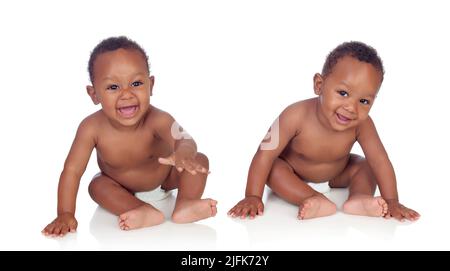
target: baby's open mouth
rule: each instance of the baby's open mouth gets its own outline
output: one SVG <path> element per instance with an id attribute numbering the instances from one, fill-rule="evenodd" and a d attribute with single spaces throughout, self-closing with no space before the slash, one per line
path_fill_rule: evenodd
<path id="1" fill-rule="evenodd" d="M 344 116 L 338 113 L 336 113 L 337 117 L 340 122 L 345 124 L 351 121 L 351 119 Z"/>
<path id="2" fill-rule="evenodd" d="M 136 105 L 132 105 L 134 106 L 127 106 L 118 108 L 118 110 L 121 116 L 125 118 L 130 118 L 134 116 L 138 109 L 138 106 Z"/>

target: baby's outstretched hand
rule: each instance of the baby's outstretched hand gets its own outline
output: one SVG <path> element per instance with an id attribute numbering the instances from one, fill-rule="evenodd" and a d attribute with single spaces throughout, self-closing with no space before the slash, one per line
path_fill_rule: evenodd
<path id="1" fill-rule="evenodd" d="M 396 200 L 386 200 L 386 201 L 388 205 L 388 210 L 385 216 L 383 217 L 388 218 L 393 217 L 398 220 L 400 221 L 404 221 L 406 219 L 412 221 L 419 219 L 420 215 L 420 214 L 413 210 L 409 208 L 408 208 L 401 204 Z"/>
<path id="2" fill-rule="evenodd" d="M 60 215 L 43 229 L 42 233 L 47 236 L 57 237 L 58 236 L 62 237 L 63 236 L 69 232 L 75 232 L 78 224 L 73 214 L 69 213 L 64 213 Z"/>
<path id="3" fill-rule="evenodd" d="M 241 217 L 241 219 L 245 219 L 249 215 L 250 219 L 254 219 L 257 215 L 263 215 L 264 207 L 264 205 L 260 197 L 254 196 L 248 196 L 242 200 L 233 207 L 228 213 L 229 216 L 236 217 Z"/>
<path id="4" fill-rule="evenodd" d="M 195 160 L 195 156 L 192 156 L 192 154 L 181 152 L 175 152 L 169 156 L 164 158 L 160 157 L 158 160 L 160 164 L 175 166 L 178 172 L 182 172 L 184 170 L 188 171 L 190 174 L 195 175 L 198 173 L 210 174 L 209 173 L 208 169 L 207 169 L 198 162 Z"/>

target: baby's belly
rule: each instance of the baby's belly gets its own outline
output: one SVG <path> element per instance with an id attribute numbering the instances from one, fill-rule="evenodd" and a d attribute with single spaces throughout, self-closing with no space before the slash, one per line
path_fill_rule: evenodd
<path id="1" fill-rule="evenodd" d="M 104 164 L 102 166 L 99 160 L 99 166 L 102 172 L 102 173 L 106 175 L 132 192 L 136 192 L 149 191 L 154 189 L 161 185 L 168 177 L 172 167 L 164 165 L 158 164 L 147 165 L 149 164 L 134 167 L 124 168 L 116 168 L 110 167 Z"/>
<path id="2" fill-rule="evenodd" d="M 333 179 L 341 173 L 345 168 L 348 162 L 348 157 L 339 160 L 333 161 L 321 162 L 309 161 L 298 157 L 292 156 L 288 156 L 280 157 L 284 160 L 294 169 L 295 173 L 301 177 L 305 181 L 317 183 L 328 181 Z"/>

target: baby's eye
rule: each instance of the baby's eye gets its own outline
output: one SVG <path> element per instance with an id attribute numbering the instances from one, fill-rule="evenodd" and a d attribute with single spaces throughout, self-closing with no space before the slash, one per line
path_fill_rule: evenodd
<path id="1" fill-rule="evenodd" d="M 360 103 L 361 103 L 365 105 L 369 105 L 370 103 L 370 101 L 366 99 L 360 99 Z"/>
<path id="2" fill-rule="evenodd" d="M 114 84 L 112 85 L 110 85 L 106 88 L 109 90 L 118 90 L 119 88 L 119 86 Z"/>
<path id="3" fill-rule="evenodd" d="M 136 81 L 131 84 L 133 87 L 137 87 L 143 84 L 141 81 Z"/>
<path id="4" fill-rule="evenodd" d="M 346 97 L 348 96 L 348 93 L 347 92 L 343 90 L 339 90 L 338 92 L 341 96 Z"/>

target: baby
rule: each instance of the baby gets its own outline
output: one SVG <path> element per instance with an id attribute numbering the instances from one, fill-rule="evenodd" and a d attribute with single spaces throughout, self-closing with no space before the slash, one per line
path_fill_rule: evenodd
<path id="1" fill-rule="evenodd" d="M 127 230 L 151 226 L 163 223 L 165 219 L 163 213 L 147 203 L 135 197 L 134 193 L 156 189 L 160 186 L 163 190 L 179 189 L 172 217 L 174 223 L 188 223 L 207 218 L 215 215 L 217 201 L 210 199 L 200 199 L 204 190 L 208 173 L 208 158 L 197 150 L 196 143 L 175 121 L 171 115 L 151 105 L 150 100 L 154 83 L 154 77 L 150 76 L 148 58 L 144 50 L 135 42 L 125 37 L 113 37 L 104 40 L 96 46 L 90 56 L 88 68 L 92 86 L 87 86 L 87 92 L 94 104 L 101 104 L 101 109 L 84 119 L 80 124 L 59 180 L 57 217 L 41 231 L 46 235 L 63 236 L 69 232 L 74 232 L 78 226 L 75 217 L 76 197 L 80 180 L 87 166 L 92 150 L 96 149 L 100 173 L 94 177 L 89 186 L 89 192 L 93 200 L 107 210 L 119 216 L 119 227 L 123 230 Z"/>
<path id="2" fill-rule="evenodd" d="M 318 97 L 295 103 L 286 108 L 272 126 L 268 134 L 261 144 L 252 161 L 249 171 L 245 197 L 227 213 L 233 217 L 250 218 L 263 214 L 264 205 L 261 199 L 265 183 L 278 195 L 289 202 L 299 206 L 298 219 L 305 219 L 333 215 L 336 211 L 336 205 L 320 193 L 311 188 L 306 182 L 319 183 L 328 181 L 331 188 L 349 188 L 349 196 L 343 207 L 343 212 L 355 215 L 393 217 L 401 221 L 405 219 L 413 221 L 418 219 L 420 215 L 415 211 L 406 207 L 399 203 L 394 170 L 375 128 L 373 121 L 368 114 L 374 102 L 383 80 L 384 72 L 382 62 L 375 49 L 360 42 L 348 42 L 340 45 L 329 54 L 323 67 L 322 74 L 315 74 L 313 80 L 315 93 Z M 360 144 L 366 158 L 350 153 L 353 145 L 356 141 Z M 379 186 L 381 197 L 373 197 L 377 185 Z"/>

